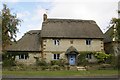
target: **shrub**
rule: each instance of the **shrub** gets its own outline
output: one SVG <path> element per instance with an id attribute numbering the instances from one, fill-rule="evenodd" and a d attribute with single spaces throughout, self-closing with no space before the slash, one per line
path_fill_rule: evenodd
<path id="1" fill-rule="evenodd" d="M 12 59 L 8 59 L 10 60 L 6 59 L 4 60 L 3 61 L 2 66 L 5 67 L 9 67 L 16 66 L 16 62 Z"/>
<path id="2" fill-rule="evenodd" d="M 51 60 L 51 65 L 59 65 L 59 60 Z"/>
<path id="3" fill-rule="evenodd" d="M 60 70 L 60 66 L 58 65 L 53 65 L 52 67 L 51 65 L 51 70 Z"/>
<path id="4" fill-rule="evenodd" d="M 47 65 L 46 61 L 42 60 L 40 61 L 38 61 L 37 64 L 39 66 L 47 66 Z"/>
<path id="5" fill-rule="evenodd" d="M 13 56 L 10 54 L 6 52 L 3 52 L 2 55 L 2 61 L 3 61 L 2 65 L 3 67 L 7 67 L 16 66 L 16 63 L 14 59 L 15 59 L 15 56 Z"/>
<path id="6" fill-rule="evenodd" d="M 111 55 L 109 54 L 107 54 L 103 52 L 97 52 L 93 55 L 97 58 L 99 64 L 100 63 L 106 63 L 107 59 L 110 59 Z"/>
<path id="7" fill-rule="evenodd" d="M 34 57 L 36 60 L 36 65 L 39 66 L 47 66 L 48 65 L 46 61 L 43 59 L 40 60 L 38 57 Z"/>
<path id="8" fill-rule="evenodd" d="M 48 66 L 40 66 L 41 70 L 44 70 L 48 69 Z"/>
<path id="9" fill-rule="evenodd" d="M 51 65 L 54 65 L 65 66 L 66 62 L 66 60 L 64 59 L 60 59 L 58 60 L 53 60 L 51 61 Z"/>
<path id="10" fill-rule="evenodd" d="M 81 52 L 79 56 L 78 54 L 77 61 L 77 65 L 82 65 L 86 66 L 88 64 L 88 60 L 86 60 L 86 55 L 92 52 Z"/>
<path id="11" fill-rule="evenodd" d="M 119 65 L 120 61 L 119 58 L 120 60 L 120 55 L 117 56 L 113 55 L 112 54 L 111 66 L 112 64 L 114 68 L 120 69 L 120 63 Z"/>

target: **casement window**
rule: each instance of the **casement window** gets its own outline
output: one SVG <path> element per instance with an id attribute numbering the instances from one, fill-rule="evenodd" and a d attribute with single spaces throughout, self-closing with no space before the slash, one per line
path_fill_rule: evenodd
<path id="1" fill-rule="evenodd" d="M 89 39 L 86 39 L 86 45 L 91 45 L 91 41 L 93 40 Z"/>
<path id="2" fill-rule="evenodd" d="M 86 58 L 88 59 L 92 59 L 92 54 L 87 54 Z"/>
<path id="3" fill-rule="evenodd" d="M 58 39 L 53 39 L 54 46 L 55 45 L 60 45 L 60 40 Z"/>
<path id="4" fill-rule="evenodd" d="M 53 59 L 55 60 L 59 60 L 60 58 L 60 54 L 53 54 Z"/>
<path id="5" fill-rule="evenodd" d="M 19 59 L 27 59 L 28 55 L 24 54 L 20 54 L 19 57 Z"/>

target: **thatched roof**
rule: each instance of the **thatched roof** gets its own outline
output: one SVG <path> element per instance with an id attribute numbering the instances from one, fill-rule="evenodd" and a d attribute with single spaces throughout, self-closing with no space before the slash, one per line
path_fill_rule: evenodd
<path id="1" fill-rule="evenodd" d="M 6 50 L 9 51 L 41 51 L 41 43 L 40 32 L 42 31 L 38 30 L 32 30 L 26 33 L 25 34 L 19 41 L 13 43 L 9 46 L 8 46 Z"/>
<path id="2" fill-rule="evenodd" d="M 104 43 L 112 42 L 112 40 L 113 36 L 112 38 L 113 32 L 113 27 L 111 27 L 105 32 L 104 37 Z"/>
<path id="3" fill-rule="evenodd" d="M 71 46 L 67 49 L 67 50 L 65 54 L 78 54 L 79 53 L 75 47 Z"/>
<path id="4" fill-rule="evenodd" d="M 47 19 L 47 21 L 43 22 L 42 26 L 42 30 L 41 35 L 43 38 L 103 38 L 103 34 L 99 27 L 98 26 L 95 21 L 91 20 L 82 20 L 66 19 Z"/>

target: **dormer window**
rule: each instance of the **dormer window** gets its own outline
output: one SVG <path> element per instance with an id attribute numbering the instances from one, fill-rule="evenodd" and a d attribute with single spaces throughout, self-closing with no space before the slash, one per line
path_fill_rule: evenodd
<path id="1" fill-rule="evenodd" d="M 60 45 L 60 40 L 58 39 L 53 39 L 54 46 L 55 45 Z"/>
<path id="2" fill-rule="evenodd" d="M 91 39 L 86 39 L 86 45 L 91 45 Z"/>

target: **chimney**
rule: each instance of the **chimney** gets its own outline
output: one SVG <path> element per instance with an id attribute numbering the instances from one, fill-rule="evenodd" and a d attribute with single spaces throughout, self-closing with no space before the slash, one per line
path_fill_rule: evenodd
<path id="1" fill-rule="evenodd" d="M 47 20 L 47 14 L 44 14 L 43 17 L 43 22 L 46 22 Z"/>

